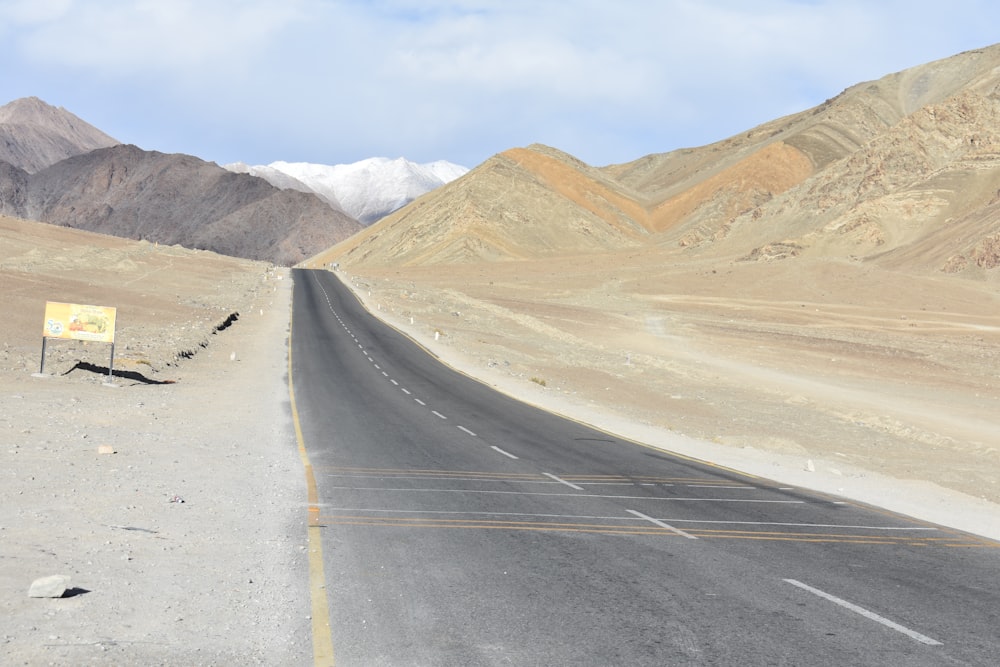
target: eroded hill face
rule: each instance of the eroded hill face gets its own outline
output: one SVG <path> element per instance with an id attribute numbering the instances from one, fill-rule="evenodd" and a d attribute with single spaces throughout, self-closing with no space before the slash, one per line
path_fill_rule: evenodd
<path id="1" fill-rule="evenodd" d="M 455 181 L 315 259 L 359 266 L 384 266 L 522 260 L 583 254 L 594 255 L 637 247 L 654 248 L 671 262 L 707 257 L 737 261 L 804 261 L 807 257 L 890 263 L 897 268 L 983 276 L 1000 261 L 995 251 L 1000 239 L 994 204 L 1000 192 L 1000 47 L 989 47 L 918 67 L 850 88 L 817 108 L 774 121 L 713 145 L 649 156 L 628 164 L 596 169 L 543 145 L 506 151 Z"/>
<path id="2" fill-rule="evenodd" d="M 441 264 L 483 261 L 508 261 L 569 252 L 598 253 L 639 244 L 647 230 L 634 218 L 643 215 L 643 208 L 618 186 L 602 179 L 597 171 L 549 148 L 515 149 L 493 157 L 462 178 L 460 187 L 443 186 L 344 242 L 330 257 L 348 254 L 356 261 L 400 265 Z"/>

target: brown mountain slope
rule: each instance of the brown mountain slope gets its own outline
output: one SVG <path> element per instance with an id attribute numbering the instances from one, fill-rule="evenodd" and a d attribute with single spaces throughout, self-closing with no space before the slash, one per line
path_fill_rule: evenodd
<path id="1" fill-rule="evenodd" d="M 34 96 L 16 100 L 0 107 L 0 161 L 9 163 L 29 173 L 33 173 L 67 158 L 97 149 L 116 145 L 120 142 L 85 122 L 66 110 L 49 105 Z"/>
<path id="2" fill-rule="evenodd" d="M 980 80 L 992 78 L 994 69 L 1000 64 L 1000 45 L 969 52 L 886 76 L 879 80 L 855 85 L 820 106 L 764 124 L 747 132 L 707 146 L 649 155 L 632 162 L 603 168 L 607 174 L 636 191 L 643 193 L 654 206 L 731 167 L 768 144 L 781 141 L 797 149 L 810 159 L 816 171 L 851 154 L 910 114 L 924 106 L 939 103 L 966 88 L 976 86 Z"/>
<path id="3" fill-rule="evenodd" d="M 733 253 L 752 247 L 749 257 L 766 257 L 766 245 L 780 243 L 804 253 L 826 256 L 869 258 L 881 262 L 893 256 L 897 267 L 904 256 L 912 261 L 911 269 L 926 271 L 961 269 L 951 258 L 968 254 L 996 233 L 996 213 L 993 205 L 1000 191 L 1000 76 L 994 75 L 934 104 L 920 108 L 846 158 L 830 164 L 826 169 L 754 210 L 729 220 L 720 236 L 731 236 L 722 248 Z M 952 223 L 962 218 L 961 232 Z"/>
<path id="4" fill-rule="evenodd" d="M 432 196 L 318 258 L 354 264 L 416 264 L 598 253 L 648 244 L 667 252 L 755 261 L 794 257 L 807 253 L 823 257 L 885 259 L 897 250 L 894 262 L 909 258 L 923 270 L 958 270 L 967 265 L 960 258 L 990 254 L 995 233 L 987 207 L 1000 189 L 998 154 L 1000 44 L 915 68 L 853 87 L 814 109 L 777 120 L 713 145 L 646 157 L 628 164 L 596 169 L 556 150 L 540 146 L 507 151 Z M 967 232 L 960 236 L 936 232 L 939 226 L 960 217 Z M 973 230 L 979 209 L 985 218 L 982 231 Z M 944 257 L 932 266 L 925 263 L 930 257 Z M 933 242 L 933 253 L 918 248 Z"/>
<path id="5" fill-rule="evenodd" d="M 827 238 L 824 226 L 850 234 L 853 240 L 874 239 L 877 243 L 914 241 L 914 235 L 871 226 L 871 199 L 893 193 L 897 201 L 884 203 L 890 211 L 912 210 L 908 189 L 919 189 L 923 178 L 955 171 L 949 179 L 969 177 L 968 188 L 982 179 L 992 153 L 1000 47 L 993 46 L 914 68 L 850 88 L 819 107 L 760 126 L 751 131 L 707 147 L 648 157 L 632 163 L 605 168 L 605 172 L 646 196 L 656 230 L 667 232 L 658 242 L 688 247 L 708 245 L 728 237 L 735 227 L 744 226 L 751 230 L 723 248 L 727 252 L 755 257 L 781 257 L 800 252 L 800 245 L 818 241 L 812 234 Z M 859 254 L 852 244 L 822 244 L 823 250 L 841 256 Z M 965 211 L 985 203 L 981 196 L 961 203 Z M 753 235 L 771 233 L 766 243 L 754 242 Z"/>
<path id="6" fill-rule="evenodd" d="M 599 252 L 637 245 L 646 233 L 643 209 L 626 190 L 572 157 L 546 147 L 534 146 L 526 149 L 514 149 L 495 156 L 457 181 L 431 192 L 400 211 L 385 218 L 338 246 L 334 252 L 317 257 L 316 262 L 335 261 L 345 253 L 354 261 L 404 265 L 525 259 L 540 256 Z"/>
<path id="7" fill-rule="evenodd" d="M 191 156 L 144 151 L 134 146 L 119 145 L 68 158 L 35 174 L 0 169 L 0 187 L 4 214 L 123 237 L 209 250 L 238 257 L 291 265 L 360 230 L 362 225 L 342 212 L 336 211 L 315 196 L 291 190 L 278 190 L 262 179 L 243 174 L 236 174 Z"/>

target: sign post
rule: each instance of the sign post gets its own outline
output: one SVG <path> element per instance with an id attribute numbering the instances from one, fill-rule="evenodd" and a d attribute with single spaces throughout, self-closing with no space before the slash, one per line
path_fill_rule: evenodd
<path id="1" fill-rule="evenodd" d="M 109 384 L 113 376 L 115 324 L 116 320 L 116 308 L 110 307 L 52 302 L 46 302 L 40 374 L 44 374 L 46 343 L 49 338 L 57 338 L 107 343 L 111 344 L 111 353 L 108 376 Z"/>

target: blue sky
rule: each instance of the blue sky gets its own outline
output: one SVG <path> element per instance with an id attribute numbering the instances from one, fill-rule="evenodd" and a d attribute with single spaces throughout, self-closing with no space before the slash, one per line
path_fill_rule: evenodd
<path id="1" fill-rule="evenodd" d="M 378 156 L 426 162 L 443 159 L 472 167 L 508 148 L 539 142 L 559 148 L 595 166 L 625 162 L 650 154 L 714 142 L 778 117 L 815 106 L 854 84 L 999 41 L 1000 2 L 975 0 L 485 0 L 0 0 L 0 104 L 31 95 L 70 111 L 123 142 L 158 151 L 189 153 L 210 161 L 264 164 L 278 160 L 340 164 Z"/>

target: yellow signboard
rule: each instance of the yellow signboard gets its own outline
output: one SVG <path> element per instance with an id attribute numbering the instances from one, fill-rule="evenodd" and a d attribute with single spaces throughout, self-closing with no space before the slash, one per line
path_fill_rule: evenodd
<path id="1" fill-rule="evenodd" d="M 43 337 L 114 343 L 116 308 L 108 307 L 50 302 L 46 302 Z"/>

